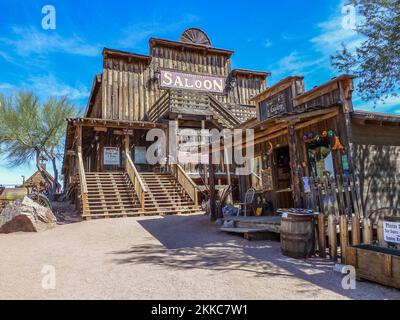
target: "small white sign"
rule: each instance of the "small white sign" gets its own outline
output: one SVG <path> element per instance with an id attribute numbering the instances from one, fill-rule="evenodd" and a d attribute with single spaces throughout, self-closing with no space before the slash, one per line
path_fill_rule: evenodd
<path id="1" fill-rule="evenodd" d="M 105 149 L 104 147 L 104 165 L 115 165 L 119 166 L 120 164 L 120 155 L 119 148 L 110 147 L 106 147 Z"/>
<path id="2" fill-rule="evenodd" d="M 384 238 L 385 242 L 392 243 L 400 244 L 400 221 L 396 222 L 386 221 L 384 221 L 384 227 L 383 225 L 384 231 Z"/>

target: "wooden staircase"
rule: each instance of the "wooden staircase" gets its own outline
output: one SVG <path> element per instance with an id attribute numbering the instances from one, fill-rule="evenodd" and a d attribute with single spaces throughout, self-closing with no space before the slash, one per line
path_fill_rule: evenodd
<path id="1" fill-rule="evenodd" d="M 139 216 L 141 208 L 137 197 L 127 175 L 123 172 L 98 172 L 94 173 L 85 173 L 88 192 L 88 216 L 95 218 L 99 217 L 126 216 Z"/>
<path id="2" fill-rule="evenodd" d="M 142 173 L 140 174 L 148 191 L 145 197 L 145 215 L 160 214 L 194 213 L 199 211 L 199 210 L 193 201 L 185 191 L 173 175 L 152 172 L 150 173 Z"/>
<path id="3" fill-rule="evenodd" d="M 140 175 L 147 190 L 145 197 L 144 208 L 142 208 L 139 199 L 128 175 L 124 172 L 96 172 L 92 173 L 85 173 L 87 189 L 87 211 L 82 215 L 82 219 L 122 217 L 144 216 L 176 214 L 180 213 L 187 214 L 199 212 L 193 201 L 184 190 L 175 177 L 169 174 L 153 173 L 141 173 Z"/>

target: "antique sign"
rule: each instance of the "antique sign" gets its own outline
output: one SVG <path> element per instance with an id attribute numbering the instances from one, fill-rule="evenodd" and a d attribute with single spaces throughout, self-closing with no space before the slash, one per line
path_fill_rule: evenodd
<path id="1" fill-rule="evenodd" d="M 266 191 L 272 191 L 274 190 L 273 183 L 273 179 L 272 170 L 273 169 L 269 168 L 262 171 L 262 182 L 263 190 Z"/>
<path id="2" fill-rule="evenodd" d="M 109 147 L 105 147 L 104 150 L 104 165 L 120 165 L 120 152 L 119 148 Z"/>
<path id="3" fill-rule="evenodd" d="M 284 91 L 273 96 L 261 102 L 260 106 L 261 120 L 264 120 L 269 118 L 280 114 L 286 112 L 288 107 L 287 106 L 286 91 Z"/>
<path id="4" fill-rule="evenodd" d="M 198 75 L 167 70 L 160 70 L 161 78 L 160 87 L 165 88 L 182 89 L 199 91 L 217 93 L 224 93 L 226 82 L 225 78 L 221 77 L 207 76 Z"/>
<path id="5" fill-rule="evenodd" d="M 385 242 L 389 243 L 393 243 L 400 244 L 400 221 L 387 221 L 385 220 L 383 224 L 384 232 L 384 238 Z"/>

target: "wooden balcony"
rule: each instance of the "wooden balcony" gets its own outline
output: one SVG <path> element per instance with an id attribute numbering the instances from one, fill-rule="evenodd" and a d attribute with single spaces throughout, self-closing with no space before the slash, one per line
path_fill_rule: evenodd
<path id="1" fill-rule="evenodd" d="M 172 114 L 185 115 L 197 117 L 211 117 L 219 123 L 223 128 L 233 128 L 241 123 L 248 116 L 249 112 L 255 116 L 255 109 L 243 108 L 243 112 L 239 113 L 240 106 L 226 107 L 210 94 L 204 93 L 199 93 L 188 91 L 183 91 L 169 90 L 157 101 L 147 114 L 147 121 L 156 122 Z"/>

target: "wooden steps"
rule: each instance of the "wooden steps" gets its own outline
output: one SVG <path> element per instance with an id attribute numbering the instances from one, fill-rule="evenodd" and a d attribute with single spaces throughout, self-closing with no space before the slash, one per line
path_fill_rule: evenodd
<path id="1" fill-rule="evenodd" d="M 89 215 L 82 218 L 118 217 L 139 216 L 141 208 L 138 200 L 128 178 L 124 172 L 107 172 L 105 173 L 86 173 L 86 177 L 88 190 Z"/>
<path id="2" fill-rule="evenodd" d="M 145 201 L 145 208 L 150 210 L 150 212 L 145 212 L 145 216 L 151 214 L 153 209 L 155 213 L 169 214 L 184 213 L 190 213 L 199 212 L 199 210 L 191 199 L 177 181 L 174 176 L 168 174 L 156 173 L 150 172 L 152 173 L 142 173 L 141 176 L 149 192 L 146 194 Z"/>
<path id="3" fill-rule="evenodd" d="M 199 209 L 174 177 L 168 174 L 152 173 L 142 173 L 141 176 L 148 191 L 145 195 L 145 205 L 143 210 L 128 176 L 123 172 L 96 172 L 94 173 L 86 173 L 86 178 L 88 190 L 88 202 L 89 204 L 88 215 L 82 217 L 85 219 L 110 218 L 126 217 L 149 216 L 163 215 L 186 214 L 199 213 Z"/>

